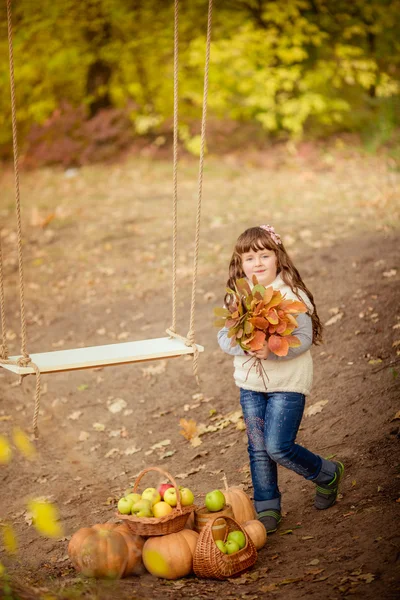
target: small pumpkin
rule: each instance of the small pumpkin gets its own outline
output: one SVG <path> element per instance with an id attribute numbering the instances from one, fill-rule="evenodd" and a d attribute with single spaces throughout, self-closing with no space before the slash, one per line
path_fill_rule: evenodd
<path id="1" fill-rule="evenodd" d="M 192 572 L 193 568 L 193 557 L 199 534 L 189 529 L 184 529 L 180 532 L 159 536 L 151 537 L 147 539 L 144 545 L 142 554 L 143 562 L 147 570 L 153 575 L 160 578 L 169 579 L 177 579 L 185 576 Z"/>
<path id="2" fill-rule="evenodd" d="M 221 490 L 225 497 L 227 504 L 231 505 L 235 520 L 240 523 L 247 521 L 256 519 L 256 512 L 251 500 L 247 494 L 242 489 L 235 487 L 228 487 L 226 478 L 224 478 L 225 484 L 225 489 Z"/>
<path id="3" fill-rule="evenodd" d="M 117 579 L 136 572 L 140 572 L 142 547 L 145 541 L 139 536 L 132 535 L 126 526 L 106 523 L 79 529 L 71 538 L 68 548 L 68 553 L 74 567 L 88 577 Z"/>
<path id="4" fill-rule="evenodd" d="M 122 534 L 128 547 L 128 561 L 123 574 L 123 577 L 134 574 L 135 575 L 139 575 L 144 572 L 144 568 L 142 560 L 142 551 L 145 541 L 140 535 L 133 534 L 126 523 L 119 523 L 115 524 L 109 523 L 104 524 L 97 524 L 92 527 L 96 529 L 111 529 Z"/>
<path id="5" fill-rule="evenodd" d="M 246 532 L 249 536 L 253 542 L 257 550 L 263 548 L 266 543 L 267 539 L 267 533 L 265 527 L 259 520 L 255 519 L 254 520 L 250 520 L 243 523 L 242 525 Z"/>

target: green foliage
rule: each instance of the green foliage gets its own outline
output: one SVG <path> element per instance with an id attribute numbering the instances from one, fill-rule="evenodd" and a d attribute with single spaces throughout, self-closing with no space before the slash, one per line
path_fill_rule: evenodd
<path id="1" fill-rule="evenodd" d="M 228 0 L 214 6 L 209 97 L 209 114 L 224 119 L 257 123 L 270 135 L 298 138 L 311 132 L 321 134 L 342 130 L 358 131 L 378 120 L 378 134 L 371 134 L 378 146 L 399 123 L 398 111 L 389 114 L 388 106 L 398 106 L 400 93 L 400 0 L 355 0 L 351 3 L 340 0 Z M 128 110 L 133 135 L 157 135 L 170 129 L 173 106 L 173 0 L 86 0 L 45 0 L 37 4 L 26 0 L 13 0 L 15 71 L 20 141 L 24 140 L 33 124 L 45 125 L 64 101 L 76 108 L 84 107 L 87 119 L 107 107 Z M 180 6 L 180 112 L 182 143 L 193 153 L 199 152 L 198 129 L 191 129 L 201 116 L 207 15 L 207 0 L 193 0 Z M 11 126 L 9 93 L 0 96 L 0 154 L 10 150 Z M 5 8 L 4 2 L 0 8 L 0 83 L 4 91 L 8 86 L 8 55 Z"/>

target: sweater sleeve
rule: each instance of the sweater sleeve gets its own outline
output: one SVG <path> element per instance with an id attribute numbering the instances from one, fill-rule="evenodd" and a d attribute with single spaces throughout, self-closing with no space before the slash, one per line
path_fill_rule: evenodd
<path id="1" fill-rule="evenodd" d="M 217 337 L 218 337 L 218 341 L 220 348 L 226 353 L 235 356 L 245 355 L 244 351 L 239 345 L 231 346 L 231 339 L 227 336 L 229 329 L 225 327 L 219 330 Z"/>
<path id="2" fill-rule="evenodd" d="M 301 314 L 296 317 L 298 324 L 298 328 L 294 330 L 292 335 L 294 335 L 299 338 L 301 345 L 295 348 L 289 348 L 288 355 L 280 357 L 271 352 L 266 360 L 283 361 L 295 358 L 299 356 L 311 348 L 312 344 L 313 336 L 312 319 L 310 315 L 306 314 Z"/>

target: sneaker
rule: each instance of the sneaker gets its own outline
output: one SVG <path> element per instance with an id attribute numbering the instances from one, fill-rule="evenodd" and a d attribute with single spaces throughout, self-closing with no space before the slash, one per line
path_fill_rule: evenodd
<path id="1" fill-rule="evenodd" d="M 268 534 L 274 533 L 277 529 L 282 517 L 280 512 L 276 510 L 267 510 L 257 514 L 257 518 L 264 526 Z"/>
<path id="2" fill-rule="evenodd" d="M 317 509 L 322 510 L 326 509 L 332 506 L 335 502 L 337 498 L 338 493 L 339 485 L 344 473 L 344 466 L 341 462 L 337 461 L 333 461 L 336 466 L 335 474 L 330 482 L 326 484 L 317 484 L 316 488 L 316 492 L 315 501 L 314 505 Z"/>

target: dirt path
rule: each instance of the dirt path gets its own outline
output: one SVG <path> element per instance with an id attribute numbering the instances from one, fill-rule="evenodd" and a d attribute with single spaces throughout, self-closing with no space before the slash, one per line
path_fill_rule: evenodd
<path id="1" fill-rule="evenodd" d="M 400 366 L 396 343 L 400 339 L 398 203 L 399 175 L 388 172 L 382 162 L 367 164 L 358 157 L 325 169 L 289 164 L 277 172 L 251 167 L 245 170 L 212 162 L 205 192 L 205 215 L 197 316 L 197 336 L 207 349 L 200 359 L 201 389 L 196 388 L 189 359 L 45 376 L 40 419 L 39 459 L 31 465 L 18 456 L 0 470 L 0 516 L 14 525 L 20 542 L 16 560 L 0 553 L 11 575 L 28 586 L 58 590 L 76 598 L 242 598 L 246 600 L 281 596 L 287 600 L 354 597 L 391 599 L 397 597 L 399 577 L 397 524 L 399 508 L 398 400 Z M 325 456 L 337 456 L 347 466 L 341 497 L 333 508 L 323 513 L 313 510 L 313 486 L 283 468 L 280 472 L 285 517 L 279 534 L 271 535 L 253 570 L 242 578 L 226 582 L 200 581 L 193 577 L 171 583 L 146 575 L 111 584 L 80 579 L 71 568 L 66 556 L 67 541 L 40 538 L 26 520 L 25 501 L 31 495 L 47 496 L 58 505 L 67 538 L 79 527 L 113 519 L 116 500 L 144 467 L 157 463 L 173 473 L 194 491 L 199 501 L 206 492 L 220 486 L 223 471 L 231 484 L 242 485 L 251 494 L 245 434 L 232 423 L 217 432 L 202 435 L 202 445 L 195 449 L 179 434 L 179 418 L 193 418 L 198 423 L 216 423 L 239 409 L 238 392 L 233 383 L 231 359 L 218 351 L 211 308 L 220 303 L 232 241 L 243 228 L 254 223 L 247 197 L 261 197 L 257 221 L 268 222 L 275 207 L 271 192 L 280 202 L 274 224 L 291 243 L 298 268 L 314 293 L 323 323 L 339 313 L 336 322 L 326 327 L 324 346 L 314 348 L 315 380 L 308 406 L 327 400 L 320 412 L 304 418 L 298 441 Z M 165 192 L 168 168 L 159 165 L 156 178 L 151 166 L 143 162 L 137 167 L 112 167 L 106 175 L 93 168 L 70 179 L 59 173 L 43 171 L 37 180 L 29 173 L 25 184 L 38 211 L 27 210 L 26 230 L 28 327 L 32 351 L 161 336 L 170 323 L 168 197 Z M 34 381 L 28 378 L 20 388 L 11 374 L 0 373 L 0 433 L 10 435 L 13 425 L 29 428 L 32 414 Z M 188 164 L 182 182 L 184 202 L 181 214 L 183 233 L 181 242 L 179 327 L 185 332 L 189 299 L 193 224 L 192 209 L 194 165 Z M 7 283 L 16 282 L 11 213 L 6 202 L 2 210 Z M 8 296 L 9 341 L 18 352 L 16 299 L 12 290 Z M 119 194 L 108 196 L 102 187 L 106 181 L 119 183 Z M 127 405 L 116 414 L 108 408 L 121 398 Z M 11 199 L 11 176 L 4 174 L 7 201 Z M 218 203 L 209 197 L 221 188 Z M 270 190 L 261 194 L 267 176 Z M 136 192 L 134 203 L 130 195 L 134 180 Z M 166 442 L 158 449 L 151 448 L 160 441 Z M 298 193 L 307 193 L 299 204 Z"/>

